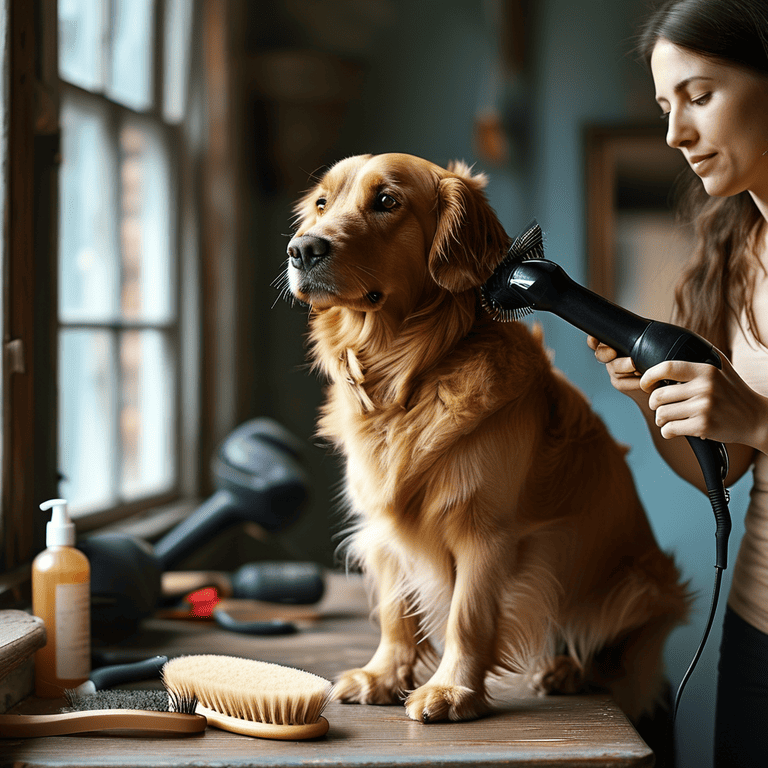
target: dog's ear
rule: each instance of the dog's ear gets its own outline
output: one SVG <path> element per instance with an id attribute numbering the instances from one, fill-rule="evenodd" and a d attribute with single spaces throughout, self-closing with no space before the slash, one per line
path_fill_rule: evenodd
<path id="1" fill-rule="evenodd" d="M 448 166 L 449 175 L 439 179 L 437 199 L 438 224 L 428 259 L 429 270 L 436 283 L 453 293 L 458 293 L 483 284 L 489 277 L 505 255 L 508 244 L 508 238 L 483 192 L 487 182 L 484 174 L 472 175 L 470 168 L 462 163 L 455 163 Z"/>

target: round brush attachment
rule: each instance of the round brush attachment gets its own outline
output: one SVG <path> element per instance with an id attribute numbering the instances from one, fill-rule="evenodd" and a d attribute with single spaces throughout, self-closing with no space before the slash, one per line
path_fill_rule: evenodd
<path id="1" fill-rule="evenodd" d="M 508 322 L 519 320 L 533 311 L 523 292 L 517 289 L 511 279 L 516 267 L 525 260 L 544 258 L 543 232 L 537 222 L 533 221 L 525 230 L 514 239 L 506 255 L 489 279 L 481 288 L 481 302 L 484 309 L 491 315 L 492 319 L 502 322 Z"/>

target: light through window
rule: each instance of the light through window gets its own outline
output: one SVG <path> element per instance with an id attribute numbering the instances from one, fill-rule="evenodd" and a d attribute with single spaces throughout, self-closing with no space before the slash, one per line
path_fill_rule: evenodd
<path id="1" fill-rule="evenodd" d="M 63 493 L 76 516 L 173 494 L 178 482 L 179 301 L 177 294 L 177 250 L 178 151 L 175 124 L 184 117 L 192 3 L 184 0 L 59 0 L 60 75 L 62 79 L 59 256 L 59 457 Z"/>

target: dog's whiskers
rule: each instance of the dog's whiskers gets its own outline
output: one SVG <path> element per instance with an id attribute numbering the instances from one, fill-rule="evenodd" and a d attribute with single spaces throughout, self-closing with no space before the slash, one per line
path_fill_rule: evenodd
<path id="1" fill-rule="evenodd" d="M 291 290 L 290 285 L 290 281 L 287 266 L 281 272 L 272 282 L 270 285 L 278 290 L 278 294 L 270 308 L 273 310 L 280 300 L 287 301 L 292 308 L 296 303 L 296 299 Z"/>

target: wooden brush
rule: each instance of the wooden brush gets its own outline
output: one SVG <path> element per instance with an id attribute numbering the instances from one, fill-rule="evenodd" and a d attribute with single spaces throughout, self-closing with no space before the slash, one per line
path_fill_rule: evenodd
<path id="1" fill-rule="evenodd" d="M 221 655 L 193 655 L 176 658 L 167 663 L 161 671 L 165 687 L 176 696 L 197 698 L 196 712 L 205 716 L 209 724 L 228 731 L 261 738 L 285 740 L 299 740 L 321 737 L 329 728 L 328 721 L 321 714 L 331 697 L 332 683 L 326 679 L 305 671 L 260 661 Z"/>

